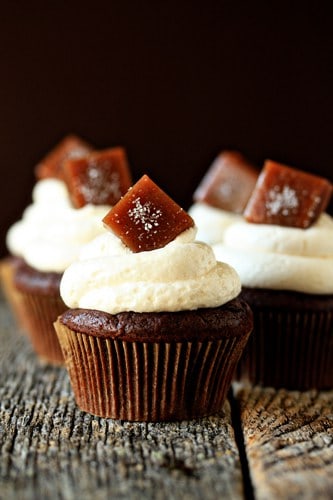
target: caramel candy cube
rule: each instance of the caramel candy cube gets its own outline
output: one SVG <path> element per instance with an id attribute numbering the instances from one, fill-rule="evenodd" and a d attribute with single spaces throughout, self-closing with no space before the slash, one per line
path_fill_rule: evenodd
<path id="1" fill-rule="evenodd" d="M 102 205 L 114 205 L 127 191 L 132 184 L 132 180 L 125 150 L 119 147 L 99 151 L 95 151 L 83 157 L 66 160 L 63 165 L 64 173 L 64 179 L 68 187 L 72 202 L 75 207 L 79 208 L 87 204 Z"/>
<path id="2" fill-rule="evenodd" d="M 242 213 L 255 186 L 259 173 L 255 167 L 240 153 L 233 151 L 225 151 L 220 153 L 206 173 L 193 195 L 193 201 L 202 202 L 221 209 L 237 213 Z"/>
<path id="3" fill-rule="evenodd" d="M 176 238 L 180 233 L 189 228 L 194 226 L 194 221 L 184 210 L 163 191 L 145 174 L 108 213 L 103 220 L 104 224 L 112 230 L 122 241 L 127 246 L 134 252 L 148 251 L 161 248 Z"/>
<path id="4" fill-rule="evenodd" d="M 68 135 L 37 164 L 35 168 L 35 174 L 37 179 L 52 178 L 56 178 L 63 179 L 63 173 L 62 169 L 64 161 L 70 158 L 75 158 L 80 157 L 92 151 L 92 147 L 86 142 L 77 136 L 75 135 Z"/>
<path id="5" fill-rule="evenodd" d="M 305 229 L 315 222 L 328 205 L 332 191 L 332 184 L 327 180 L 321 177 L 301 171 L 297 169 L 280 164 L 270 160 L 267 160 L 259 177 L 255 188 L 245 210 L 244 215 L 247 221 L 255 223 L 276 224 L 276 225 L 296 227 Z"/>

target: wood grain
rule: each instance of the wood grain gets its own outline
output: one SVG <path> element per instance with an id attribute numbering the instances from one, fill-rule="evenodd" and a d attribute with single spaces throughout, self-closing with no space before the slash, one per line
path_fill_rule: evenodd
<path id="1" fill-rule="evenodd" d="M 333 391 L 317 393 L 317 391 L 295 392 L 267 388 L 235 386 L 235 393 L 239 405 L 240 417 L 249 468 L 253 486 L 255 498 L 259 500 L 288 499 L 333 499 Z"/>
<path id="2" fill-rule="evenodd" d="M 315 391 L 301 392 L 235 385 L 230 405 L 228 401 L 219 415 L 198 420 L 160 424 L 132 423 L 95 417 L 80 411 L 75 404 L 66 370 L 60 367 L 54 368 L 38 361 L 27 339 L 15 329 L 11 316 L 4 302 L 0 301 L 0 499 L 103 499 L 111 497 L 115 499 L 230 499 L 234 500 L 333 499 L 333 391 L 319 393 Z"/>
<path id="3" fill-rule="evenodd" d="M 10 314 L 4 304 L 0 303 L 0 499 L 104 499 L 110 497 L 117 499 L 165 499 L 214 499 L 219 498 L 236 500 L 243 498 L 242 474 L 239 456 L 232 427 L 230 406 L 227 402 L 219 415 L 195 421 L 159 424 L 131 423 L 94 417 L 79 411 L 75 404 L 66 370 L 45 365 L 37 360 L 26 337 L 14 330 Z"/>

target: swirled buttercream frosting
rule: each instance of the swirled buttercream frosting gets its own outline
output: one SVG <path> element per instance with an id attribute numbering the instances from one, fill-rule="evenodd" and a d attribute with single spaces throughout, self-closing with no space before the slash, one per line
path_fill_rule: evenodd
<path id="1" fill-rule="evenodd" d="M 40 271 L 63 272 L 78 256 L 82 246 L 104 231 L 103 225 L 101 221 L 111 206 L 96 206 L 89 204 L 79 209 L 73 207 L 65 184 L 60 180 L 48 178 L 37 182 L 34 188 L 32 196 L 32 204 L 26 208 L 21 219 L 10 227 L 6 239 L 7 247 L 12 254 L 23 258 L 31 266 Z"/>
<path id="2" fill-rule="evenodd" d="M 185 231 L 166 246 L 156 250 L 133 253 L 110 231 L 96 238 L 82 250 L 79 260 L 71 265 L 66 270 L 63 276 L 60 289 L 62 298 L 68 307 L 95 309 L 114 314 L 127 311 L 142 312 L 177 311 L 220 306 L 236 297 L 240 291 L 240 280 L 234 269 L 227 264 L 216 261 L 212 248 L 206 244 L 195 240 L 196 229 L 192 228 Z"/>
<path id="3" fill-rule="evenodd" d="M 223 241 L 225 229 L 232 224 L 242 220 L 242 216 L 233 212 L 214 207 L 204 203 L 197 202 L 192 205 L 188 211 L 188 212 L 194 220 L 197 227 L 197 240 L 207 242 L 205 243 L 212 244 Z"/>
<path id="4" fill-rule="evenodd" d="M 327 213 L 323 213 L 315 224 L 306 229 L 266 224 L 249 223 L 245 221 L 232 225 L 225 231 L 223 243 L 212 245 L 217 259 L 227 262 L 236 269 L 241 279 L 242 285 L 250 287 L 296 291 L 313 294 L 333 294 L 333 219 Z"/>

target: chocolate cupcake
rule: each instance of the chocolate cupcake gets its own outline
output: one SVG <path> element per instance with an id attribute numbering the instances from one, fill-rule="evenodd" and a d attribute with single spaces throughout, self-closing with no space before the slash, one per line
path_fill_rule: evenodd
<path id="1" fill-rule="evenodd" d="M 14 284 L 16 293 L 21 301 L 24 325 L 34 349 L 41 359 L 52 364 L 63 364 L 63 358 L 61 349 L 53 328 L 53 322 L 56 317 L 67 309 L 61 297 L 59 292 L 62 273 L 50 272 L 41 272 L 23 262 L 14 274 Z"/>
<path id="2" fill-rule="evenodd" d="M 239 273 L 243 287 L 241 297 L 248 302 L 254 312 L 254 330 L 237 370 L 237 378 L 254 384 L 300 390 L 315 389 L 333 389 L 333 373 L 331 368 L 333 363 L 333 219 L 324 211 L 329 201 L 332 190 L 331 183 L 325 179 L 267 160 L 245 211 L 246 220 L 229 228 L 225 234 L 224 244 L 214 245 L 215 256 L 231 264 Z"/>
<path id="3" fill-rule="evenodd" d="M 258 289 L 243 287 L 241 297 L 251 305 L 254 312 L 255 332 L 249 343 L 238 368 L 238 378 L 269 386 L 301 390 L 305 390 L 313 388 L 322 389 L 332 389 L 333 385 L 332 367 L 333 363 L 333 294 L 318 295 L 284 290 L 276 290 Z"/>
<path id="4" fill-rule="evenodd" d="M 93 151 L 80 139 L 70 136 L 62 141 L 36 168 L 37 181 L 33 191 L 33 203 L 25 210 L 22 218 L 9 229 L 7 236 L 7 245 L 11 254 L 21 258 L 21 265 L 14 270 L 13 281 L 16 294 L 19 298 L 24 325 L 35 350 L 40 357 L 50 363 L 59 364 L 63 363 L 63 357 L 53 325 L 54 320 L 67 309 L 60 296 L 59 285 L 64 270 L 78 255 L 81 247 L 103 231 L 101 219 L 131 184 L 125 151 L 120 148 L 115 148 L 103 151 Z"/>
<path id="5" fill-rule="evenodd" d="M 81 309 L 70 309 L 61 316 L 56 326 L 78 405 L 81 409 L 100 416 L 137 421 L 157 421 L 186 419 L 216 413 L 221 409 L 231 382 L 232 375 L 251 328 L 249 307 L 242 301 L 235 299 L 218 308 L 208 308 L 195 311 L 159 313 L 144 313 L 126 312 L 112 315 L 101 311 Z"/>
<path id="6" fill-rule="evenodd" d="M 194 241 L 196 232 L 191 218 L 147 177 L 143 178 L 123 197 L 104 219 L 108 230 L 85 247 L 78 262 L 72 264 L 65 272 L 61 282 L 61 294 L 69 309 L 59 317 L 55 325 L 78 406 L 83 410 L 100 416 L 136 421 L 161 421 L 193 418 L 215 413 L 222 408 L 235 368 L 252 328 L 252 313 L 247 304 L 237 298 L 240 290 L 240 281 L 235 271 L 227 264 L 217 263 L 211 248 L 206 244 Z"/>

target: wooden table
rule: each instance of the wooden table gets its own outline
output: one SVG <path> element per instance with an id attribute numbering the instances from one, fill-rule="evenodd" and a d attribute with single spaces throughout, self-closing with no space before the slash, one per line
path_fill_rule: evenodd
<path id="1" fill-rule="evenodd" d="M 75 404 L 66 370 L 42 364 L 35 356 L 26 338 L 14 325 L 11 314 L 1 297 L 0 309 L 0 498 L 4 500 L 12 499 L 143 499 L 283 499 L 333 499 L 333 392 L 290 392 L 257 387 L 244 387 L 235 384 L 224 407 L 218 415 L 197 420 L 174 423 L 132 423 L 94 417 L 79 411 Z"/>

